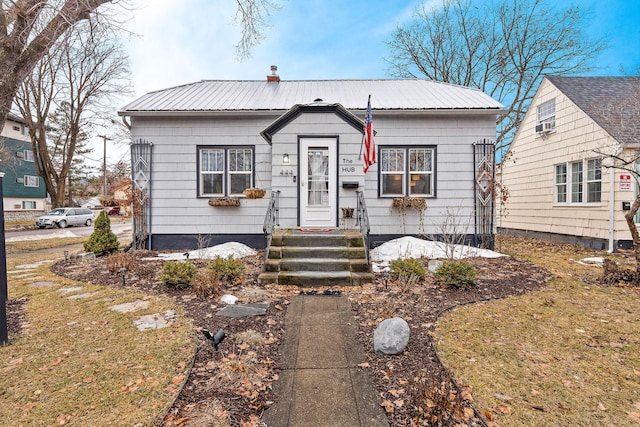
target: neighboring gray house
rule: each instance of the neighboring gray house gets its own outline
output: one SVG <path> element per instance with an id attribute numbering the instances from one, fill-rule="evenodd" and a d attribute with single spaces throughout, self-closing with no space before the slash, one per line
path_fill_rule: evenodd
<path id="1" fill-rule="evenodd" d="M 274 72 L 262 81 L 203 81 L 149 93 L 123 107 L 119 113 L 132 132 L 132 174 L 146 213 L 134 226 L 136 235 L 150 249 L 193 248 L 206 236 L 210 244 L 236 240 L 257 248 L 264 247 L 263 224 L 272 199 L 277 200 L 278 228 L 357 228 L 358 193 L 366 203 L 372 246 L 402 234 L 436 236 L 444 229 L 444 218 L 454 216 L 462 228 L 457 231 L 476 243 L 492 244 L 493 219 L 492 189 L 496 119 L 502 105 L 479 90 L 424 80 L 343 80 L 283 81 Z M 368 95 L 372 104 L 377 161 L 365 175 L 360 154 Z M 393 208 L 394 198 L 409 196 L 427 200 L 424 213 Z M 242 192 L 250 186 L 267 190 L 265 198 L 247 198 Z"/>

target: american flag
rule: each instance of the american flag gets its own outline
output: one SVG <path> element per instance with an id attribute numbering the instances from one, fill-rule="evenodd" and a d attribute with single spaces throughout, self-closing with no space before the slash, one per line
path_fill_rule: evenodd
<path id="1" fill-rule="evenodd" d="M 366 114 L 365 116 L 364 131 L 363 141 L 365 149 L 364 158 L 364 165 L 363 169 L 365 173 L 372 164 L 376 163 L 376 153 L 372 123 L 372 113 L 371 109 L 370 96 L 369 97 Z"/>

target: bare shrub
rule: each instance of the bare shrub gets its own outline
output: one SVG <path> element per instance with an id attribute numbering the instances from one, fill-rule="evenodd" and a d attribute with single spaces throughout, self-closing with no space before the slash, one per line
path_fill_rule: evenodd
<path id="1" fill-rule="evenodd" d="M 420 426 L 449 426 L 454 425 L 473 416 L 473 410 L 465 407 L 464 400 L 447 372 L 438 370 L 438 372 L 431 374 L 422 371 L 409 382 L 409 403 L 413 410 L 413 425 Z"/>
<path id="2" fill-rule="evenodd" d="M 197 295 L 202 298 L 215 297 L 221 295 L 224 288 L 224 283 L 216 272 L 208 268 L 206 269 L 199 269 L 192 281 L 191 287 Z"/>
<path id="3" fill-rule="evenodd" d="M 136 263 L 136 259 L 131 254 L 127 253 L 115 253 L 110 255 L 105 258 L 105 265 L 108 270 L 113 273 L 117 273 L 121 268 L 125 268 L 129 271 L 133 270 L 132 269 L 132 265 Z"/>

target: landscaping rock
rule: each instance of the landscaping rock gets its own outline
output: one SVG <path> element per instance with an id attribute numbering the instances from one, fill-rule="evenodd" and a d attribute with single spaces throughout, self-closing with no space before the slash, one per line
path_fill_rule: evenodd
<path id="1" fill-rule="evenodd" d="M 78 252 L 70 255 L 70 260 L 73 261 L 83 261 L 92 260 L 96 258 L 96 257 L 95 253 L 91 252 Z"/>
<path id="2" fill-rule="evenodd" d="M 410 330 L 409 326 L 405 320 L 396 316 L 395 318 L 387 319 L 380 323 L 374 332 L 373 341 L 374 339 L 374 349 L 375 353 L 385 355 L 396 355 L 402 353 L 406 347 L 408 343 L 410 335 Z"/>
<path id="3" fill-rule="evenodd" d="M 261 316 L 265 315 L 269 305 L 268 303 L 255 303 L 251 304 L 240 304 L 228 305 L 220 310 L 216 314 L 219 316 L 237 318 L 244 317 Z"/>

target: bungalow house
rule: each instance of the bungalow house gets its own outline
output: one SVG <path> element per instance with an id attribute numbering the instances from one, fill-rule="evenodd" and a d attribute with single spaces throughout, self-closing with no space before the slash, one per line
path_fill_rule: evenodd
<path id="1" fill-rule="evenodd" d="M 614 167 L 613 158 L 632 160 L 629 167 L 633 170 L 640 143 L 640 77 L 571 77 L 547 76 L 542 81 L 501 165 L 500 178 L 510 195 L 499 209 L 498 227 L 501 232 L 557 240 L 601 250 L 631 247 L 631 237 L 624 215 L 639 192 L 633 173 Z M 640 163 L 636 162 L 636 170 L 640 170 Z"/>
<path id="2" fill-rule="evenodd" d="M 4 214 L 6 220 L 29 220 L 37 218 L 46 210 L 46 189 L 43 181 L 36 171 L 28 128 L 22 118 L 10 113 L 7 118 L 0 139 L 0 157 L 2 157 L 0 172 L 5 173 L 2 182 Z"/>
<path id="3" fill-rule="evenodd" d="M 431 236 L 439 235 L 447 211 L 464 225 L 457 230 L 474 243 L 492 244 L 493 211 L 490 182 L 493 178 L 495 124 L 502 105 L 478 90 L 425 80 L 344 80 L 293 81 L 281 80 L 274 68 L 264 81 L 203 81 L 148 93 L 118 111 L 131 130 L 132 178 L 144 211 L 134 223 L 135 237 L 151 249 L 194 248 L 203 235 L 213 244 L 236 240 L 257 248 L 265 247 L 264 227 L 271 217 L 276 228 L 311 230 L 358 229 L 368 220 L 371 246 L 404 234 Z M 364 119 L 370 95 L 377 161 L 364 173 L 362 150 Z M 255 195 L 248 188 L 266 190 Z"/>

